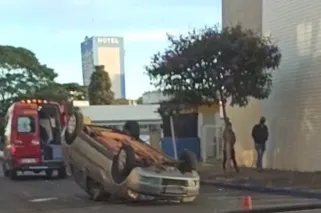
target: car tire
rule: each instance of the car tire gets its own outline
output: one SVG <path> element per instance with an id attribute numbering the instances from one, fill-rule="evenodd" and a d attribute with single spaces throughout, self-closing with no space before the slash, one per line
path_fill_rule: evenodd
<path id="1" fill-rule="evenodd" d="M 63 179 L 65 179 L 67 176 L 67 172 L 66 167 L 62 167 L 58 169 L 58 178 Z"/>
<path id="2" fill-rule="evenodd" d="M 178 168 L 182 173 L 186 173 L 191 172 L 197 170 L 197 161 L 196 157 L 194 153 L 188 151 L 184 151 L 182 155 L 179 157 L 180 163 L 178 166 Z"/>
<path id="3" fill-rule="evenodd" d="M 120 149 L 118 153 L 113 159 L 111 172 L 112 174 L 113 180 L 118 184 L 122 183 L 125 180 L 132 170 L 136 165 L 135 151 L 134 150 L 131 146 L 127 145 L 123 145 Z"/>
<path id="4" fill-rule="evenodd" d="M 97 182 L 88 177 L 86 183 L 86 191 L 89 196 L 91 200 L 96 201 L 102 201 L 107 195 L 107 193 L 105 193 L 103 186 Z"/>
<path id="5" fill-rule="evenodd" d="M 83 117 L 82 113 L 78 112 L 73 112 L 70 117 L 68 122 L 66 126 L 65 135 L 65 140 L 68 145 L 71 145 L 76 138 L 79 133 L 83 130 Z M 68 126 L 72 116 L 74 116 L 75 122 L 75 127 L 72 132 L 70 132 Z"/>
<path id="6" fill-rule="evenodd" d="M 45 170 L 45 172 L 46 178 L 51 179 L 53 176 L 53 170 L 51 169 L 47 170 Z"/>
<path id="7" fill-rule="evenodd" d="M 123 131 L 127 133 L 129 135 L 137 140 L 139 140 L 140 133 L 140 129 L 139 124 L 137 121 L 131 120 L 133 121 L 126 121 L 125 125 L 124 123 Z"/>

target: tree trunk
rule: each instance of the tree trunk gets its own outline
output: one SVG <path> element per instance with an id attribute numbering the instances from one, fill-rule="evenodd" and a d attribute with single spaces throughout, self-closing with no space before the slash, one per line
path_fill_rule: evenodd
<path id="1" fill-rule="evenodd" d="M 229 118 L 227 116 L 226 109 L 226 105 L 225 101 L 222 101 L 222 105 L 221 103 L 223 113 L 223 117 L 225 125 L 229 122 Z"/>

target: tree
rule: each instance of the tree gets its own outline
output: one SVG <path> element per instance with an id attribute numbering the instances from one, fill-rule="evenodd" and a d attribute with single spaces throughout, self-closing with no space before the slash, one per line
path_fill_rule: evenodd
<path id="1" fill-rule="evenodd" d="M 124 98 L 121 98 L 113 100 L 112 104 L 115 105 L 129 105 L 130 104 L 130 100 Z"/>
<path id="2" fill-rule="evenodd" d="M 91 80 L 88 88 L 89 100 L 90 104 L 93 105 L 108 105 L 112 103 L 114 99 L 114 94 L 112 90 L 111 92 L 111 81 L 107 71 L 106 73 L 106 70 L 105 72 L 103 64 L 99 66 L 95 66 L 95 70 L 91 76 Z"/>
<path id="3" fill-rule="evenodd" d="M 143 98 L 141 97 L 139 97 L 136 101 L 137 104 L 143 104 Z"/>
<path id="4" fill-rule="evenodd" d="M 45 65 L 40 63 L 34 53 L 27 49 L 21 47 L 5 46 L 0 45 L 0 136 L 2 137 L 4 133 L 4 117 L 7 110 L 14 99 L 25 94 L 32 93 L 45 85 L 51 84 L 57 76 L 53 69 L 50 68 Z"/>
<path id="5" fill-rule="evenodd" d="M 0 46 L 0 112 L 0 116 L 3 116 L 14 98 L 29 93 L 33 92 L 45 85 L 52 83 L 57 76 L 53 69 L 50 68 L 45 65 L 40 63 L 34 53 L 27 49 L 19 47 L 7 46 Z"/>
<path id="6" fill-rule="evenodd" d="M 74 100 L 87 100 L 87 88 L 86 86 L 82 86 L 77 83 L 71 83 L 61 84 L 53 82 L 40 88 L 35 90 L 30 93 L 24 95 L 25 98 L 37 98 L 44 99 L 61 102 L 61 101 L 70 102 Z"/>
<path id="7" fill-rule="evenodd" d="M 32 98 L 43 99 L 60 102 L 61 101 L 67 101 L 68 99 L 68 92 L 59 84 L 54 82 L 47 85 L 42 86 L 42 87 L 30 92 L 23 95 L 21 95 L 17 98 L 26 98 L 24 99 Z"/>
<path id="8" fill-rule="evenodd" d="M 80 85 L 77 83 L 66 83 L 64 84 L 60 84 L 61 87 L 66 91 L 67 91 L 68 95 L 68 100 L 87 100 L 88 98 L 88 88 L 89 87 Z"/>
<path id="9" fill-rule="evenodd" d="M 177 37 L 167 36 L 170 43 L 169 48 L 162 53 L 158 53 L 153 56 L 151 63 L 146 69 L 149 76 L 156 88 L 160 89 L 164 94 L 172 97 L 172 105 L 167 105 L 169 109 L 164 109 L 170 111 L 177 110 L 182 105 L 196 106 L 202 104 L 221 103 L 225 123 L 230 122 L 226 112 L 226 105 L 229 100 L 231 106 L 237 105 L 241 107 L 247 106 L 251 97 L 257 99 L 265 99 L 269 96 L 272 86 L 272 70 L 278 69 L 281 58 L 281 54 L 278 47 L 272 43 L 271 39 L 255 33 L 251 30 L 242 29 L 241 25 L 236 25 L 238 26 L 223 28 L 220 32 L 216 27 L 210 28 L 205 27 L 199 31 L 194 30 L 186 35 L 181 35 Z M 230 168 L 230 148 L 232 147 L 227 146 L 227 164 Z"/>
<path id="10" fill-rule="evenodd" d="M 187 104 L 195 106 L 200 104 L 221 103 L 225 122 L 227 122 L 228 118 L 226 112 L 226 104 L 229 100 L 231 106 L 237 105 L 241 107 L 247 106 L 250 98 L 261 99 L 265 99 L 269 96 L 272 86 L 272 70 L 278 69 L 281 58 L 281 54 L 279 48 L 273 43 L 269 37 L 264 37 L 255 33 L 251 30 L 243 29 L 241 25 L 236 25 L 238 26 L 223 28 L 220 32 L 216 27 L 210 28 L 205 27 L 199 31 L 194 30 L 186 35 L 181 35 L 177 37 L 168 35 L 168 40 L 170 44 L 169 48 L 162 53 L 158 53 L 153 56 L 150 65 L 146 67 L 147 73 L 155 87 L 159 89 L 166 95 L 173 97 L 172 101 L 181 104 Z"/>

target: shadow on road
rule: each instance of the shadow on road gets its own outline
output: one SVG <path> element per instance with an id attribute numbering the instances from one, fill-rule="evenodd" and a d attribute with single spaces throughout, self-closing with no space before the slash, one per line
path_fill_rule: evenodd
<path id="1" fill-rule="evenodd" d="M 133 201 L 135 202 L 130 202 L 124 203 L 127 205 L 133 207 L 138 206 L 136 207 L 149 206 L 165 206 L 163 205 L 170 206 L 187 205 L 195 205 L 195 203 L 187 203 L 183 204 L 179 202 L 160 201 Z"/>
<path id="2" fill-rule="evenodd" d="M 119 205 L 124 205 L 132 207 L 155 206 L 155 207 L 162 206 L 166 205 L 167 206 L 190 205 L 194 205 L 196 204 L 198 199 L 196 199 L 196 201 L 192 203 L 182 203 L 173 201 L 161 200 L 141 200 L 133 201 L 123 200 L 115 198 L 113 199 L 107 199 L 103 201 L 99 202 L 99 204 L 104 205 L 104 204 Z M 95 203 L 97 203 L 96 201 Z"/>
<path id="3" fill-rule="evenodd" d="M 14 181 L 44 181 L 48 180 L 46 181 L 53 180 L 64 180 L 69 178 L 70 177 L 63 179 L 59 178 L 58 176 L 48 177 L 45 175 L 37 175 L 39 174 L 33 175 L 29 175 L 29 174 L 27 175 L 21 174 L 15 178 Z"/>

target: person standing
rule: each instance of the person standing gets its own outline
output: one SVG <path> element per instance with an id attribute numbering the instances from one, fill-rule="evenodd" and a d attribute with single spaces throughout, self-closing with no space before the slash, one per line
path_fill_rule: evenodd
<path id="1" fill-rule="evenodd" d="M 265 124 L 266 120 L 265 117 L 261 117 L 260 120 L 259 124 L 257 124 L 253 127 L 252 132 L 252 137 L 254 141 L 255 145 L 255 149 L 257 153 L 257 157 L 256 168 L 261 171 L 262 171 L 263 167 L 262 166 L 263 157 L 265 150 L 265 146 L 266 142 L 268 139 L 268 135 L 269 135 L 267 126 Z"/>
<path id="2" fill-rule="evenodd" d="M 232 123 L 229 121 L 228 121 L 225 128 L 223 132 L 223 138 L 224 142 L 223 151 L 223 160 L 222 165 L 224 172 L 226 169 L 226 162 L 230 164 L 230 160 L 232 160 L 233 165 L 236 172 L 240 172 L 239 171 L 235 156 L 235 151 L 234 146 L 236 141 L 236 137 L 232 127 Z M 229 150 L 229 154 L 228 152 Z M 229 166 L 228 167 L 229 169 Z"/>

